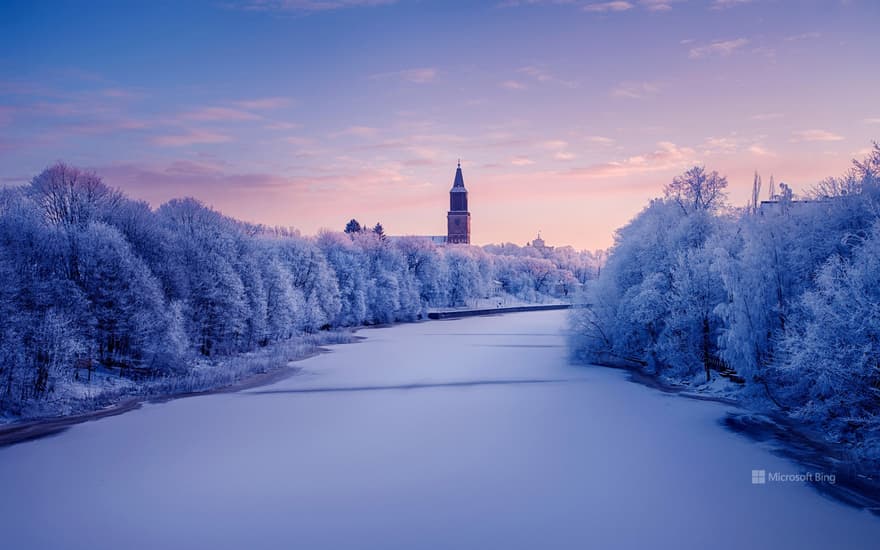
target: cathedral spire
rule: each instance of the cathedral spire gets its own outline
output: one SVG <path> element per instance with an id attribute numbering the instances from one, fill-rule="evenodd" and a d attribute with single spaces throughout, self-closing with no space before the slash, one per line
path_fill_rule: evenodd
<path id="1" fill-rule="evenodd" d="M 453 189 L 457 188 L 461 188 L 463 191 L 465 187 L 461 168 L 460 159 L 459 160 L 454 181 Z"/>
<path id="2" fill-rule="evenodd" d="M 450 207 L 447 216 L 448 233 L 447 234 L 447 242 L 451 244 L 470 244 L 470 214 L 468 210 L 468 193 L 464 183 L 460 160 L 459 158 L 458 162 L 453 186 L 450 191 Z"/>

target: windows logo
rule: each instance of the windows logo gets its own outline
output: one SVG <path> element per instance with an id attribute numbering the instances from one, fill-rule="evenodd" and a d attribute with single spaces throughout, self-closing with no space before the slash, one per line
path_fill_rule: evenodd
<path id="1" fill-rule="evenodd" d="M 763 470 L 752 470 L 752 484 L 766 484 L 766 471 L 762 469 Z"/>

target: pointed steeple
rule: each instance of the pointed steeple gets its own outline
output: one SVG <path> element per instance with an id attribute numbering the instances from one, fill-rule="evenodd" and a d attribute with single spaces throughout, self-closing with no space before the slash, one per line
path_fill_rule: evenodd
<path id="1" fill-rule="evenodd" d="M 449 192 L 450 198 L 450 206 L 447 216 L 447 238 L 446 242 L 450 244 L 470 244 L 471 226 L 471 215 L 468 209 L 468 192 L 465 186 L 461 168 L 461 162 L 458 158 L 458 162 L 453 186 Z"/>
<path id="2" fill-rule="evenodd" d="M 464 189 L 464 184 L 462 172 L 461 167 L 460 158 L 459 160 L 454 181 L 453 189 L 458 188 Z"/>

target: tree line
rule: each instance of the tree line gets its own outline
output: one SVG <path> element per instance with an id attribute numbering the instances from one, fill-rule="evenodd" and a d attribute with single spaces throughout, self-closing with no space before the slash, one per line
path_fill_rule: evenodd
<path id="1" fill-rule="evenodd" d="M 428 308 L 456 306 L 497 293 L 507 293 L 525 300 L 568 295 L 595 271 L 595 256 L 565 248 L 539 253 L 508 244 L 496 250 L 461 245 L 440 247 L 420 238 L 387 238 L 380 223 L 371 231 L 324 232 L 310 238 L 290 229 L 250 224 L 230 218 L 192 198 L 174 199 L 155 209 L 106 185 L 98 175 L 60 163 L 47 168 L 27 185 L 0 191 L 0 412 L 19 412 L 31 402 L 60 397 L 73 387 L 97 383 L 92 375 L 123 377 L 130 379 L 183 376 L 198 358 L 212 360 L 261 348 L 307 333 L 342 327 L 415 320 L 424 316 Z"/>
<path id="2" fill-rule="evenodd" d="M 725 200 L 726 178 L 701 167 L 692 168 L 668 184 L 663 193 L 618 232 L 600 276 L 586 285 L 584 307 L 573 316 L 575 356 L 587 362 L 628 364 L 667 379 L 697 385 L 714 376 L 714 371 L 734 370 L 745 382 L 739 393 L 746 402 L 778 410 L 822 429 L 832 441 L 841 443 L 858 458 L 880 465 L 880 146 L 875 144 L 871 153 L 842 176 L 825 179 L 799 198 L 783 183 L 778 193 L 772 182 L 768 201 L 760 201 L 761 179 L 756 174 L 751 201 L 746 208 L 730 208 Z"/>

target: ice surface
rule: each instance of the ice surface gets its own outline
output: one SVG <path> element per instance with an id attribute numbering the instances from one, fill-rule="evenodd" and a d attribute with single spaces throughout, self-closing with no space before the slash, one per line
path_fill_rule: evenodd
<path id="1" fill-rule="evenodd" d="M 720 427 L 718 421 L 730 407 L 663 394 L 627 381 L 619 371 L 568 365 L 563 334 L 565 312 L 553 311 L 420 323 L 360 331 L 368 339 L 301 362 L 304 372 L 274 385 L 237 393 L 182 399 L 77 426 L 58 436 L 0 449 L 0 544 L 4 548 L 215 548 L 875 548 L 880 536 L 880 519 L 830 500 L 800 482 L 751 484 L 752 469 L 796 473 L 799 467 Z"/>

